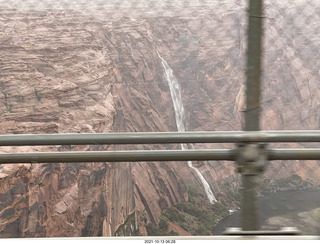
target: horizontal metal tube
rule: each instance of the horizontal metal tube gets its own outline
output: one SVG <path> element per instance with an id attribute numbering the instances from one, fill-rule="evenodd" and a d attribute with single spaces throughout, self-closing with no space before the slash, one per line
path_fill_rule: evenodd
<path id="1" fill-rule="evenodd" d="M 92 144 L 96 145 L 105 144 L 155 144 L 178 143 L 228 143 L 251 142 L 320 142 L 320 131 L 307 130 L 307 131 L 233 131 L 215 131 L 211 132 L 207 131 L 199 132 L 147 132 L 125 133 L 103 133 L 81 134 L 32 134 L 0 135 L 0 146 L 49 145 L 87 145 Z"/>
<path id="2" fill-rule="evenodd" d="M 236 152 L 232 149 L 214 149 L 210 150 L 155 150 L 133 151 L 98 151 L 52 152 L 17 153 L 0 153 L 0 164 L 11 163 L 29 163 L 72 162 L 113 162 L 130 161 L 134 162 L 143 161 L 200 161 L 215 160 L 234 161 L 236 157 Z M 320 149 L 268 149 L 268 160 L 320 160 Z"/>
<path id="3" fill-rule="evenodd" d="M 108 133 L 86 134 L 55 134 L 23 135 L 0 135 L 0 146 L 12 146 L 35 145 L 87 145 L 92 144 L 96 145 L 107 144 L 155 144 L 178 143 L 204 143 L 227 142 L 238 142 L 243 136 L 243 132 L 236 132 L 232 133 L 228 132 L 137 132 L 135 133 Z"/>
<path id="4" fill-rule="evenodd" d="M 320 149 L 269 149 L 268 152 L 268 159 L 271 160 L 320 160 Z"/>
<path id="5" fill-rule="evenodd" d="M 198 161 L 207 160 L 234 160 L 235 154 L 234 150 L 226 149 L 217 149 L 213 150 L 163 150 L 132 151 L 90 151 L 68 152 L 47 152 L 25 153 L 0 153 L 0 164 L 13 163 L 35 163 L 68 162 L 102 162 L 141 161 L 181 161 L 200 160 Z"/>

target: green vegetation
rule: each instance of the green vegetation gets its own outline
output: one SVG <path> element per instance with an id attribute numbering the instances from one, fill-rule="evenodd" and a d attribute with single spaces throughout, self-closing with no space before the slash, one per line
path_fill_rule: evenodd
<path id="1" fill-rule="evenodd" d="M 211 232 L 211 230 L 210 230 L 206 227 L 204 226 L 200 223 L 194 233 L 196 234 L 194 235 L 200 235 L 202 236 L 209 235 L 213 234 Z"/>
<path id="2" fill-rule="evenodd" d="M 158 226 L 151 224 L 147 225 L 147 230 L 149 235 L 173 235 L 178 233 L 167 232 L 169 220 L 170 221 L 175 223 L 193 235 L 211 235 L 212 229 L 216 226 L 218 222 L 229 214 L 228 210 L 231 209 L 235 210 L 239 208 L 241 196 L 238 187 L 239 182 L 231 181 L 219 186 L 219 191 L 217 194 L 218 202 L 214 204 L 210 204 L 204 192 L 200 189 L 193 185 L 187 186 L 188 194 L 188 202 L 181 202 L 170 208 L 163 210 Z M 261 194 L 278 191 L 294 190 L 311 188 L 315 186 L 311 181 L 306 181 L 296 174 L 295 174 L 287 178 L 273 180 L 262 178 L 259 183 L 260 190 Z M 312 217 L 315 221 L 320 222 L 320 208 L 312 212 Z"/>
<path id="3" fill-rule="evenodd" d="M 294 190 L 295 190 L 311 188 L 315 185 L 312 182 L 303 180 L 302 179 L 299 175 L 295 174 L 293 174 L 293 175 L 287 178 L 283 178 L 275 180 L 263 179 L 261 180 L 259 185 L 260 187 L 260 192 L 263 193 L 279 191 Z"/>
<path id="4" fill-rule="evenodd" d="M 234 208 L 230 206 L 231 201 L 233 206 L 237 205 L 239 198 L 239 194 L 236 192 L 230 191 L 231 198 L 228 199 L 226 195 L 223 195 L 220 200 L 222 201 L 212 205 L 208 201 L 206 195 L 194 186 L 187 186 L 188 192 L 188 201 L 179 203 L 173 207 L 166 209 L 162 211 L 162 216 L 171 221 L 174 222 L 193 235 L 211 235 L 213 227 L 224 217 L 228 215 L 228 209 Z M 159 224 L 160 227 L 161 220 Z M 227 191 L 227 189 L 223 189 Z"/>
<path id="5" fill-rule="evenodd" d="M 168 222 L 169 221 L 165 218 L 163 216 L 160 220 L 159 224 L 159 228 L 163 230 L 167 230 L 169 225 Z"/>
<path id="6" fill-rule="evenodd" d="M 133 231 L 132 236 L 142 236 L 142 235 L 139 230 L 134 230 L 134 233 Z"/>
<path id="7" fill-rule="evenodd" d="M 149 236 L 176 236 L 179 234 L 173 231 L 168 232 L 168 225 L 169 227 L 168 219 L 165 217 L 163 216 L 162 215 L 158 226 L 152 223 L 151 223 L 146 226 L 147 230 Z"/>
<path id="8" fill-rule="evenodd" d="M 179 210 L 174 207 L 168 209 L 166 209 L 162 211 L 163 216 L 167 217 L 170 221 L 175 222 L 181 222 L 185 221 L 185 217 Z"/>
<path id="9" fill-rule="evenodd" d="M 220 203 L 216 203 L 208 209 L 202 209 L 200 206 L 198 201 L 193 202 L 190 201 L 186 202 L 180 203 L 175 206 L 181 213 L 189 214 L 187 215 L 194 217 L 195 225 L 185 228 L 194 235 L 210 235 L 213 227 L 217 224 L 219 219 L 223 216 L 224 217 L 228 215 L 228 208 L 224 205 Z"/>
<path id="10" fill-rule="evenodd" d="M 148 236 L 176 236 L 179 234 L 173 231 L 168 232 L 168 231 L 162 229 L 155 225 L 151 223 L 147 225 L 147 228 Z"/>

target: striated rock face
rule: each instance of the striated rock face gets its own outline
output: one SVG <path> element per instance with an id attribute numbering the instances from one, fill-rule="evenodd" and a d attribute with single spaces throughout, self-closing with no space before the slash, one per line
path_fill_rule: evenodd
<path id="1" fill-rule="evenodd" d="M 139 54 L 137 60 L 126 60 L 127 50 L 120 48 L 124 37 L 128 34 L 114 32 L 100 22 L 96 22 L 77 12 L 68 11 L 34 12 L 30 14 L 13 10 L 7 10 L 1 12 L 3 34 L 1 67 L 3 76 L 1 83 L 2 104 L 1 133 L 59 133 L 76 132 L 80 133 L 120 131 L 168 131 L 170 128 L 163 117 L 174 122 L 169 99 L 163 99 L 163 105 L 157 102 L 157 98 L 150 86 L 145 89 L 141 89 L 147 81 L 154 80 L 156 84 L 162 77 L 159 66 L 153 65 L 149 56 L 150 69 L 141 66 L 139 70 L 135 70 L 138 62 L 146 62 L 143 54 Z M 73 236 L 114 235 L 121 224 L 134 212 L 141 213 L 136 221 L 141 227 L 141 232 L 145 224 L 141 218 L 145 211 L 149 221 L 157 222 L 162 208 L 187 200 L 186 189 L 182 179 L 177 177 L 174 169 L 166 164 L 142 163 L 122 163 L 114 164 L 107 163 L 89 164 L 33 164 L 1 165 L 1 215 L 0 219 L 1 237 L 54 236 Z M 108 149 L 108 146 L 97 145 L 92 147 L 82 146 L 46 147 L 5 147 L 2 151 L 93 150 Z M 156 55 L 156 48 L 147 46 L 145 55 Z M 139 45 L 149 39 L 137 36 L 133 43 Z M 162 107 L 170 110 L 162 114 L 157 110 Z M 141 73 L 145 80 L 136 79 Z M 122 149 L 126 147 L 110 147 L 110 149 Z M 146 97 L 147 89 L 151 94 Z M 166 86 L 162 88 L 164 96 Z"/>
<path id="2" fill-rule="evenodd" d="M 175 116 L 168 85 L 157 52 L 168 62 L 181 86 L 182 98 L 186 112 L 185 125 L 189 131 L 222 130 L 240 130 L 242 126 L 241 112 L 244 108 L 245 22 L 244 6 L 238 1 L 203 6 L 191 5 L 174 12 L 145 12 L 144 16 L 126 11 L 125 18 L 120 13 L 126 6 L 114 13 L 106 8 L 94 15 L 73 10 L 17 10 L 4 8 L 0 10 L 0 67 L 1 71 L 0 88 L 0 134 L 125 132 L 148 131 L 176 131 Z M 138 230 L 146 235 L 145 225 L 150 222 L 158 222 L 162 209 L 188 199 L 186 188 L 187 184 L 194 184 L 202 191 L 201 182 L 185 162 L 168 162 L 107 163 L 31 164 L 0 165 L 0 237 L 129 235 Z M 303 46 L 304 39 L 299 38 L 292 40 L 292 29 L 285 30 L 284 35 L 277 37 L 277 46 L 272 38 L 266 40 L 262 129 L 318 129 L 318 95 L 319 61 L 316 55 L 308 56 L 317 44 L 316 36 L 309 27 L 304 30 L 303 36 L 308 38 L 310 51 L 298 52 Z M 233 162 L 194 162 L 216 194 L 224 195 L 220 187 L 225 183 L 240 184 Z M 266 177 L 271 179 L 289 176 L 296 173 L 305 179 L 320 182 L 319 162 L 275 162 L 269 165 Z M 166 149 L 179 149 L 179 145 L 96 145 L 90 146 L 20 147 L 1 147 L 2 152 L 31 151 Z M 276 33 L 280 25 L 292 25 L 290 18 L 270 3 L 266 12 L 276 20 L 274 25 L 266 28 L 266 35 Z M 215 145 L 195 144 L 192 148 L 231 148 L 229 144 Z M 301 144 L 286 144 L 285 147 L 305 147 Z M 286 13 L 295 14 L 293 6 Z"/>

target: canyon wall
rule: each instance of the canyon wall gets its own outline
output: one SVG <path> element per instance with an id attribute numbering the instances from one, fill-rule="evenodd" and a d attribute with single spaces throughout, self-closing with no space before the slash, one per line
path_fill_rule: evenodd
<path id="1" fill-rule="evenodd" d="M 246 45 L 245 34 L 246 14 L 244 4 L 240 1 L 221 2 L 210 5 L 189 5 L 168 11 L 154 7 L 154 11 L 145 11 L 145 7 L 140 4 L 134 12 L 124 5 L 117 11 L 101 8 L 98 12 L 75 8 L 36 10 L 4 8 L 0 9 L 0 66 L 1 70 L 0 89 L 0 134 L 53 133 L 80 133 L 177 131 L 173 106 L 167 81 L 158 53 L 168 62 L 181 86 L 182 101 L 185 108 L 185 128 L 190 131 L 220 131 L 241 130 L 243 122 L 241 116 L 244 107 L 245 55 Z M 106 236 L 134 234 L 137 230 L 146 236 L 145 224 L 159 221 L 161 210 L 188 199 L 187 186 L 191 184 L 203 191 L 201 183 L 195 172 L 187 166 L 187 162 L 166 162 L 106 163 L 0 164 L 0 237 L 73 236 Z M 317 96 L 319 88 L 319 55 L 315 53 L 317 40 L 314 26 L 303 29 L 302 37 L 296 37 L 293 27 L 278 34 L 279 27 L 298 25 L 290 16 L 298 13 L 293 7 L 286 10 L 268 3 L 266 13 L 275 22 L 267 21 L 264 61 L 262 113 L 262 128 L 267 130 L 284 129 L 319 129 L 318 109 L 320 100 Z M 192 163 L 201 172 L 217 196 L 223 195 L 221 186 L 229 181 L 238 187 L 239 179 L 233 162 L 209 161 Z M 319 162 L 270 162 L 265 177 L 272 179 L 298 174 L 304 179 L 320 182 Z M 95 145 L 85 146 L 1 147 L 2 152 L 154 149 L 179 149 L 180 145 Z M 233 146 L 228 144 L 211 145 L 195 144 L 192 148 L 229 148 Z M 293 143 L 280 146 L 291 147 L 303 147 L 307 145 Z M 303 44 L 306 38 L 309 43 L 308 47 Z"/>

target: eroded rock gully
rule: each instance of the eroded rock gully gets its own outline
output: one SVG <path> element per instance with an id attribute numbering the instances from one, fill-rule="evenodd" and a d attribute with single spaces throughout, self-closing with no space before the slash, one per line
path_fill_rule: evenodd
<path id="1" fill-rule="evenodd" d="M 115 17 L 105 13 L 95 18 L 77 11 L 67 10 L 28 11 L 0 9 L 0 66 L 1 70 L 0 87 L 0 134 L 50 133 L 134 132 L 139 131 L 177 131 L 169 89 L 157 51 L 168 61 L 181 85 L 183 102 L 186 112 L 186 130 L 240 130 L 244 96 L 243 90 L 245 46 L 244 12 L 241 6 L 235 5 L 227 14 L 221 15 L 224 9 L 215 9 L 216 15 L 207 10 L 196 16 L 182 12 L 175 16 L 163 16 L 147 14 L 145 18 Z M 147 234 L 145 227 L 147 222 L 158 222 L 162 209 L 188 199 L 186 185 L 194 184 L 202 191 L 201 184 L 192 170 L 183 162 L 158 163 L 154 162 L 123 163 L 107 163 L 32 164 L 0 165 L 0 237 L 73 236 L 87 236 L 132 234 L 133 230 L 118 229 L 130 220 L 142 234 Z M 283 47 L 266 46 L 266 56 L 262 127 L 266 129 L 318 129 L 319 85 L 317 81 L 319 74 L 315 68 L 319 66 L 319 60 L 308 59 L 288 44 Z M 93 146 L 19 147 L 2 147 L 2 152 L 34 151 L 162 149 L 178 149 L 179 145 L 97 145 Z M 227 162 L 193 162 L 195 166 L 201 171 L 213 190 L 219 192 L 219 185 L 238 178 L 234 171 L 234 164 Z M 303 178 L 319 182 L 319 162 L 311 162 L 313 170 L 304 162 L 274 162 L 269 166 L 265 177 L 278 178 L 297 173 Z M 304 79 L 289 75 L 279 76 L 282 62 L 286 62 L 293 74 L 304 72 L 308 77 Z M 197 145 L 193 148 L 227 148 L 231 145 Z M 289 148 L 303 145 L 287 144 Z M 283 52 L 277 54 L 277 48 Z M 297 40 L 295 46 L 302 42 Z M 293 93 L 297 98 L 292 100 Z"/>

